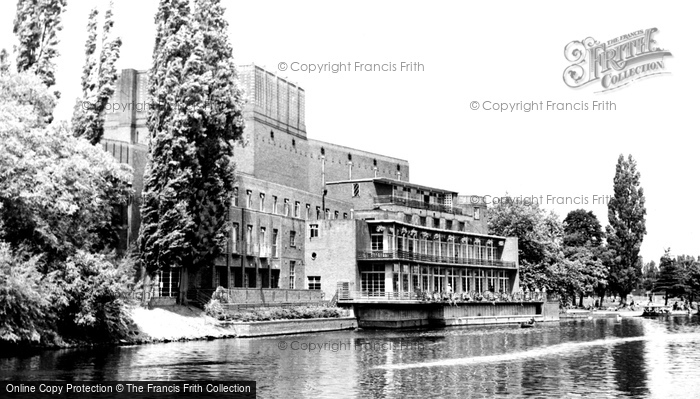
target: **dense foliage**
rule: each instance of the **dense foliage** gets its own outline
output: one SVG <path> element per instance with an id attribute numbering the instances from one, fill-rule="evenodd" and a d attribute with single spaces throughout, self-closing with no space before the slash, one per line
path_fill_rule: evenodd
<path id="1" fill-rule="evenodd" d="M 17 58 L 16 64 L 18 72 L 31 71 L 35 73 L 48 88 L 55 84 L 55 67 L 54 60 L 58 55 L 57 47 L 58 41 L 57 34 L 62 29 L 61 22 L 61 15 L 65 10 L 67 0 L 18 0 L 13 30 L 17 36 L 19 44 L 16 48 Z"/>
<path id="2" fill-rule="evenodd" d="M 18 57 L 19 74 L 6 67 L 0 68 L 0 344 L 26 344 L 59 345 L 65 342 L 84 342 L 111 341 L 126 334 L 130 318 L 126 311 L 132 271 L 128 258 L 118 260 L 110 252 L 116 240 L 115 210 L 127 204 L 132 194 L 130 166 L 120 164 L 110 155 L 82 138 L 75 137 L 65 124 L 51 123 L 56 97 L 48 91 L 47 78 L 52 76 L 44 67 L 48 65 L 39 49 L 26 46 L 47 44 L 22 36 Z M 42 22 L 47 29 L 57 24 L 45 20 L 46 15 L 34 15 L 30 13 L 50 9 L 60 13 L 61 1 L 27 1 L 19 1 L 17 23 Z"/>
<path id="3" fill-rule="evenodd" d="M 234 178 L 232 157 L 234 142 L 240 138 L 243 129 L 242 110 L 242 93 L 237 84 L 236 71 L 227 35 L 227 24 L 223 17 L 223 9 L 217 0 L 196 0 L 192 11 L 188 0 L 161 0 L 156 17 L 156 41 L 149 78 L 149 106 L 148 117 L 150 159 L 146 167 L 139 238 L 141 259 L 148 272 L 152 273 L 163 267 L 188 267 L 197 268 L 211 264 L 221 251 L 221 243 L 225 240 L 224 223 L 233 188 Z"/>
<path id="4" fill-rule="evenodd" d="M 29 253 L 42 255 L 43 264 L 49 267 L 73 254 L 78 250 L 97 251 L 112 247 L 117 237 L 114 222 L 115 207 L 127 204 L 131 194 L 131 167 L 117 162 L 107 153 L 84 140 L 75 137 L 66 129 L 60 126 L 46 126 L 45 116 L 51 114 L 55 103 L 53 97 L 37 76 L 30 73 L 13 74 L 0 74 L 0 191 L 1 218 L 5 230 L 0 239 L 11 243 L 14 248 L 24 247 Z"/>
<path id="5" fill-rule="evenodd" d="M 639 252 L 643 238 L 646 233 L 645 218 L 646 213 L 644 192 L 640 184 L 640 174 L 636 168 L 636 162 L 631 155 L 626 160 L 621 153 L 617 163 L 613 186 L 614 194 L 608 204 L 608 220 L 609 224 L 606 228 L 607 245 L 611 254 L 608 265 L 609 269 L 608 285 L 610 290 L 617 293 L 621 298 L 625 298 L 640 281 L 642 272 L 639 260 Z"/>
<path id="6" fill-rule="evenodd" d="M 342 316 L 342 309 L 338 308 L 302 306 L 286 307 L 269 307 L 241 310 L 228 310 L 216 300 L 212 300 L 205 308 L 207 314 L 220 320 L 227 320 L 243 322 L 251 322 L 281 320 L 307 319 L 316 318 L 337 318 Z"/>
<path id="7" fill-rule="evenodd" d="M 84 137 L 93 144 L 100 142 L 104 132 L 104 112 L 111 97 L 114 93 L 117 74 L 115 64 L 118 59 L 121 42 L 121 38 L 112 38 L 110 34 L 114 23 L 112 15 L 112 2 L 106 11 L 99 54 L 97 52 L 97 22 L 98 12 L 96 8 L 91 10 L 88 21 L 88 38 L 85 45 L 85 63 L 81 80 L 82 90 L 82 98 L 78 100 L 75 107 L 72 121 L 73 125 L 73 131 L 75 135 Z"/>
<path id="8" fill-rule="evenodd" d="M 664 292 L 666 305 L 670 297 L 677 297 L 686 299 L 692 302 L 697 296 L 700 296 L 700 262 L 691 256 L 684 255 L 680 255 L 676 257 L 671 256 L 670 248 L 665 250 L 665 252 L 660 261 L 659 271 L 655 276 L 652 289 L 657 292 Z"/>
<path id="9" fill-rule="evenodd" d="M 546 212 L 536 203 L 532 204 L 515 201 L 501 201 L 489 213 L 489 229 L 491 233 L 496 235 L 518 237 L 518 243 L 521 284 L 528 289 L 553 289 L 555 266 L 563 260 L 562 247 L 562 240 L 563 228 L 556 214 Z"/>

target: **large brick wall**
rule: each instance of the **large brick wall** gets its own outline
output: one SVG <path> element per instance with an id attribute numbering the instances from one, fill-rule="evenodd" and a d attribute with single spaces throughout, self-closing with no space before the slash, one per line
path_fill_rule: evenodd
<path id="1" fill-rule="evenodd" d="M 311 238 L 307 231 L 306 242 L 306 276 L 321 276 L 321 287 L 326 299 L 331 299 L 336 293 L 338 281 L 349 281 L 354 285 L 359 279 L 359 274 L 356 264 L 356 237 L 361 226 L 365 222 L 358 220 L 323 220 L 312 223 L 318 224 L 318 237 Z"/>

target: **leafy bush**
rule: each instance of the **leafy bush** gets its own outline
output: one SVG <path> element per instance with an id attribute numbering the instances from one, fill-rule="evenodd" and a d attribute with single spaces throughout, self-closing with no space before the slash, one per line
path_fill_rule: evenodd
<path id="1" fill-rule="evenodd" d="M 52 272 L 49 276 L 55 288 L 51 299 L 54 313 L 62 316 L 58 326 L 59 333 L 64 337 L 89 338 L 96 340 L 107 340 L 119 338 L 126 335 L 132 322 L 128 310 L 132 267 L 127 259 L 117 261 L 111 256 L 90 254 L 79 250 L 76 255 L 68 259 L 63 269 Z"/>
<path id="2" fill-rule="evenodd" d="M 227 318 L 226 312 L 222 305 L 220 301 L 216 299 L 211 299 L 205 306 L 204 310 L 206 314 L 219 320 L 223 320 Z"/>
<path id="3" fill-rule="evenodd" d="M 229 303 L 229 296 L 228 291 L 227 289 L 220 286 L 219 286 L 212 295 L 212 299 L 219 301 L 221 303 Z"/>
<path id="4" fill-rule="evenodd" d="M 244 322 L 268 321 L 275 320 L 291 320 L 300 319 L 323 318 L 336 318 L 341 317 L 343 311 L 339 308 L 316 307 L 306 306 L 298 306 L 285 308 L 277 307 L 262 308 L 239 311 L 232 311 L 228 312 L 228 316 L 232 320 Z"/>
<path id="5" fill-rule="evenodd" d="M 49 305 L 45 287 L 42 283 L 42 276 L 37 270 L 38 257 L 34 257 L 24 260 L 12 253 L 9 244 L 0 242 L 0 342 L 10 342 L 14 343 L 27 342 L 38 342 L 45 329 L 45 322 Z"/>

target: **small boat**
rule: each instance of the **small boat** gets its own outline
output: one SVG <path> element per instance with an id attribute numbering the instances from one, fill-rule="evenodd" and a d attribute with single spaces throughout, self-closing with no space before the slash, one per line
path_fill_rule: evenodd
<path id="1" fill-rule="evenodd" d="M 521 328 L 531 328 L 535 326 L 535 322 L 534 318 L 526 322 L 522 322 L 520 325 Z"/>
<path id="2" fill-rule="evenodd" d="M 687 310 L 673 310 L 672 306 L 660 305 L 654 304 L 648 305 L 644 308 L 643 316 L 650 316 L 683 315 L 691 315 L 693 311 Z"/>

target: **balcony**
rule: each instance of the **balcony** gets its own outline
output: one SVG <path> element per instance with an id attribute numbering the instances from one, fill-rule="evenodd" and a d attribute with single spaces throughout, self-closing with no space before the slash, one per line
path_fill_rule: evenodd
<path id="1" fill-rule="evenodd" d="M 449 213 L 460 215 L 464 215 L 462 209 L 447 205 L 442 204 L 426 203 L 423 199 L 416 197 L 412 197 L 389 195 L 374 196 L 374 201 L 375 205 L 387 204 L 404 206 L 412 208 L 425 209 L 425 210 Z"/>
<path id="2" fill-rule="evenodd" d="M 515 262 L 504 261 L 491 259 L 485 259 L 467 258 L 459 256 L 435 255 L 423 254 L 411 251 L 401 250 L 368 250 L 357 252 L 357 260 L 403 260 L 419 262 L 456 265 L 479 266 L 483 266 L 513 269 L 517 268 Z"/>

